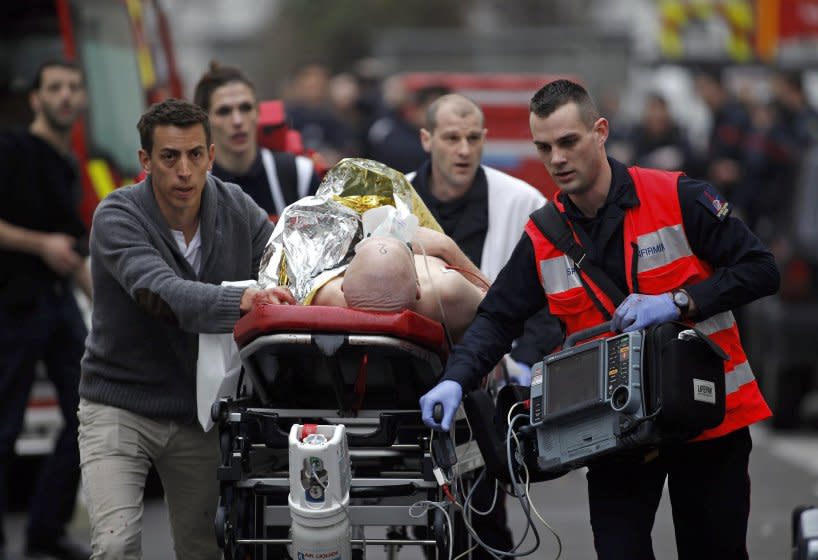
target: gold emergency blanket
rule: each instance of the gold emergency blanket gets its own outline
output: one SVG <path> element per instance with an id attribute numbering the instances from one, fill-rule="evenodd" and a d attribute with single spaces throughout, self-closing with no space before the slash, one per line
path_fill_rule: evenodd
<path id="1" fill-rule="evenodd" d="M 392 204 L 400 216 L 415 214 L 421 226 L 442 231 L 439 225 L 403 174 L 377 161 L 358 158 L 348 158 L 341 161 L 328 171 L 314 196 L 305 197 L 289 206 L 283 211 L 267 245 L 260 265 L 259 282 L 262 287 L 277 285 L 289 287 L 298 302 L 309 304 L 319 288 L 345 270 L 354 253 L 354 247 L 363 238 L 361 216 L 366 210 Z"/>

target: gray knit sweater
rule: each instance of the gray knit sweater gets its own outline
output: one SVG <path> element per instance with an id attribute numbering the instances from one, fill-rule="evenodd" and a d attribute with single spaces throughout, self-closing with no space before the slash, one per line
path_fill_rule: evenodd
<path id="1" fill-rule="evenodd" d="M 181 252 L 156 203 L 149 178 L 141 183 L 115 190 L 99 206 L 94 215 L 90 240 L 91 270 L 94 294 L 91 326 L 82 363 L 80 395 L 88 400 L 118 407 L 152 418 L 192 422 L 196 419 L 196 365 L 198 350 L 198 333 L 230 333 L 238 317 L 243 288 L 219 286 L 221 282 L 255 278 L 263 250 L 273 228 L 264 211 L 237 186 L 209 176 L 203 192 L 200 221 L 201 249 L 201 272 L 198 277 Z"/>

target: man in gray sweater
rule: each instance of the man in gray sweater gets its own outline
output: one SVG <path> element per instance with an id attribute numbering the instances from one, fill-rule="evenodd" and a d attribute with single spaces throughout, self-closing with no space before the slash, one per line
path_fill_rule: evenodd
<path id="1" fill-rule="evenodd" d="M 205 433 L 196 420 L 196 367 L 199 333 L 230 332 L 239 317 L 258 303 L 296 303 L 290 293 L 283 288 L 258 289 L 219 285 L 223 282 L 254 278 L 263 250 L 273 228 L 264 211 L 238 187 L 207 175 L 215 157 L 206 113 L 193 104 L 171 99 L 150 107 L 138 124 L 142 147 L 138 157 L 148 177 L 140 183 L 114 191 L 98 206 L 93 220 L 90 247 L 94 297 L 91 328 L 82 362 L 79 442 L 83 480 L 91 524 L 93 558 L 140 558 L 142 501 L 145 479 L 152 462 L 156 467 L 165 489 L 176 556 L 180 559 L 220 559 L 212 527 L 219 491 L 214 473 L 219 459 L 216 430 Z"/>

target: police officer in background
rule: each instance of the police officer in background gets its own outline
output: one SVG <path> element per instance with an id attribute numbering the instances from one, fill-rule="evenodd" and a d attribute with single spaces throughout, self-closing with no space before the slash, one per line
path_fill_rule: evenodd
<path id="1" fill-rule="evenodd" d="M 257 132 L 259 109 L 254 84 L 237 68 L 212 62 L 209 70 L 200 79 L 195 88 L 194 102 L 207 112 L 216 149 L 212 173 L 223 181 L 237 184 L 274 218 L 278 216 L 286 206 L 307 195 L 314 194 L 320 182 L 311 159 L 286 152 L 275 152 L 258 145 Z"/>
<path id="2" fill-rule="evenodd" d="M 582 269 L 566 263 L 567 258 L 531 223 L 481 305 L 477 317 L 450 358 L 442 381 L 420 399 L 424 420 L 430 427 L 448 430 L 464 389 L 469 391 L 520 334 L 524 320 L 545 306 L 563 323 L 567 335 L 611 319 L 612 331 L 629 331 L 672 320 L 685 320 L 706 333 L 730 355 L 724 366 L 727 394 L 725 421 L 690 442 L 661 446 L 656 457 L 617 457 L 590 465 L 587 476 L 591 524 L 598 558 L 654 559 L 650 529 L 667 478 L 680 560 L 708 558 L 745 559 L 750 498 L 749 455 L 752 445 L 748 426 L 771 416 L 743 351 L 731 309 L 777 291 L 779 276 L 773 257 L 742 221 L 730 215 L 730 206 L 710 184 L 671 172 L 627 167 L 605 155 L 608 121 L 601 117 L 586 90 L 571 81 L 557 80 L 542 87 L 530 103 L 530 126 L 538 155 L 561 192 L 553 203 L 568 222 L 590 261 L 603 270 L 627 297 L 616 309 Z M 433 405 L 440 402 L 445 411 L 440 425 L 432 419 Z"/>

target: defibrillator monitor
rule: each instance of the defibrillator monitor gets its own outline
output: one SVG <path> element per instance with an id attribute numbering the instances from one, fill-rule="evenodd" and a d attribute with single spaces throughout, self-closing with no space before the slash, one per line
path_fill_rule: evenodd
<path id="1" fill-rule="evenodd" d="M 530 420 L 536 431 L 537 468 L 541 473 L 558 475 L 568 470 L 584 466 L 602 456 L 626 450 L 655 445 L 665 441 L 685 441 L 721 423 L 724 417 L 725 390 L 724 361 L 728 356 L 703 334 L 677 322 L 667 322 L 636 331 L 571 346 L 572 339 L 587 339 L 605 332 L 611 325 L 605 324 L 573 334 L 566 343 L 567 348 L 546 357 L 532 367 Z"/>
<path id="2" fill-rule="evenodd" d="M 606 339 L 592 341 L 551 355 L 535 366 L 532 372 L 532 392 L 531 421 L 533 425 L 551 422 L 561 418 L 587 414 L 601 405 L 616 411 L 633 412 L 641 407 L 642 401 L 640 376 L 641 362 L 641 332 L 622 334 Z"/>
<path id="3" fill-rule="evenodd" d="M 601 347 L 605 344 L 601 341 L 570 350 L 566 356 L 555 356 L 553 360 L 546 360 L 544 366 L 545 370 L 544 379 L 546 385 L 544 389 L 546 400 L 543 412 L 546 416 L 561 413 L 566 413 L 602 402 L 601 380 L 603 367 Z"/>

